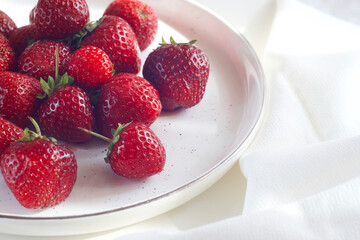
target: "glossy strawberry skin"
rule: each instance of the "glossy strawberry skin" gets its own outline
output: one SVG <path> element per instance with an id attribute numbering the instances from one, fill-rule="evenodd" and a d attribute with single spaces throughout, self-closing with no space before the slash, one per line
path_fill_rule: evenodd
<path id="1" fill-rule="evenodd" d="M 150 128 L 141 123 L 132 123 L 124 128 L 119 135 L 119 139 L 115 144 L 110 154 L 109 162 L 113 171 L 117 174 L 127 178 L 139 178 L 148 177 L 161 172 L 165 164 L 166 156 L 166 151 L 160 140 Z"/>
<path id="2" fill-rule="evenodd" d="M 192 45 L 168 44 L 159 47 L 149 54 L 144 64 L 143 73 L 144 78 L 147 79 L 159 92 L 164 111 L 172 111 L 179 108 L 189 108 L 198 104 L 202 99 L 205 92 L 207 81 L 209 76 L 210 66 L 209 59 L 202 50 Z"/>
<path id="3" fill-rule="evenodd" d="M 56 91 L 43 103 L 41 105 L 38 111 L 38 123 L 44 132 L 58 140 L 61 140 L 69 142 L 85 142 L 91 140 L 91 135 L 78 129 L 78 127 L 84 128 L 93 132 L 94 126 L 94 119 L 89 97 L 87 95 L 81 88 L 74 86 L 67 86 Z"/>
<path id="4" fill-rule="evenodd" d="M 58 47 L 59 53 L 59 74 L 62 75 L 66 72 L 69 61 L 71 57 L 71 52 L 70 47 L 63 43 L 58 41 L 48 40 L 39 40 L 26 48 L 20 56 L 18 63 L 18 69 L 20 73 L 33 77 L 37 79 L 43 78 L 45 81 L 50 76 L 55 77 L 56 55 L 56 47 Z"/>
<path id="5" fill-rule="evenodd" d="M 1 155 L 0 162 L 2 174 L 8 186 L 20 204 L 27 208 L 34 209 L 44 208 L 56 205 L 65 200 L 69 195 L 76 181 L 77 169 L 77 163 L 73 152 L 66 147 L 52 143 L 49 141 L 40 139 L 29 142 L 18 142 L 10 145 Z"/>
<path id="6" fill-rule="evenodd" d="M 36 94 L 41 94 L 42 92 L 41 86 L 38 80 L 28 76 L 16 73 L 8 72 L 0 72 L 0 116 L 10 121 L 18 126 L 22 128 L 26 127 L 29 122 L 28 116 L 34 116 L 37 109 L 39 107 L 40 101 L 36 96 Z"/>
<path id="7" fill-rule="evenodd" d="M 79 49 L 75 51 L 70 60 L 67 70 L 68 75 L 74 77 L 74 84 L 86 90 L 96 90 L 100 88 L 102 84 L 109 80 L 112 75 L 112 63 L 110 59 L 104 51 L 96 47 L 88 46 Z"/>
<path id="8" fill-rule="evenodd" d="M 9 39 L 10 42 L 12 47 L 19 57 L 21 54 L 29 44 L 41 39 L 41 37 L 34 24 L 32 24 L 30 25 L 23 26 L 13 30 L 10 34 Z"/>
<path id="9" fill-rule="evenodd" d="M 154 39 L 158 28 L 158 19 L 156 14 L 153 8 L 147 4 L 141 1 L 137 0 L 115 0 L 105 9 L 104 15 L 111 15 L 120 17 L 127 21 L 132 28 L 135 34 L 139 44 L 140 50 L 142 51 L 150 45 Z"/>
<path id="10" fill-rule="evenodd" d="M 112 138 L 111 129 L 117 129 L 118 123 L 125 124 L 132 121 L 135 122 L 140 122 L 148 126 L 150 126 L 159 116 L 162 108 L 157 90 L 148 82 L 143 78 L 133 74 L 125 73 L 116 75 L 103 85 L 100 91 L 100 95 L 95 110 L 96 121 L 99 131 L 106 136 Z"/>
<path id="11" fill-rule="evenodd" d="M 8 121 L 1 117 L 0 118 L 0 156 L 4 149 L 6 149 L 10 144 L 10 143 L 14 142 L 18 140 L 23 137 L 24 134 L 23 129 L 20 128 L 14 124 Z"/>
<path id="12" fill-rule="evenodd" d="M 9 36 L 10 32 L 17 28 L 16 24 L 14 22 L 7 14 L 0 10 L 0 34 L 4 35 L 7 39 Z"/>
<path id="13" fill-rule="evenodd" d="M 39 0 L 36 7 L 36 12 L 34 18 L 34 22 L 36 26 L 43 38 L 52 39 L 60 39 L 68 37 L 79 31 L 89 20 L 89 11 L 88 6 L 85 0 Z"/>
<path id="14" fill-rule="evenodd" d="M 105 16 L 101 24 L 87 37 L 82 41 L 81 47 L 88 46 L 93 46 L 97 47 L 101 49 L 108 55 L 114 66 L 116 73 L 120 73 L 125 72 L 137 74 L 140 70 L 141 65 L 140 52 L 139 46 L 134 33 L 130 26 L 126 21 L 119 17 L 113 16 Z"/>
<path id="15" fill-rule="evenodd" d="M 35 23 L 36 10 L 36 6 L 34 7 L 33 8 L 30 12 L 29 17 L 29 22 L 30 24 L 34 24 L 35 26 L 34 22 Z"/>
<path id="16" fill-rule="evenodd" d="M 16 62 L 16 56 L 15 52 L 12 48 L 9 41 L 6 37 L 1 34 L 0 35 L 0 72 L 3 71 L 11 71 L 15 68 Z"/>

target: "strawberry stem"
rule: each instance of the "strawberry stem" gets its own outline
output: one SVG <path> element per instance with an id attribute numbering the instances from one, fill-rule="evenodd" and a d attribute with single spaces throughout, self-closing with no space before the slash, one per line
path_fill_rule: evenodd
<path id="1" fill-rule="evenodd" d="M 109 163 L 109 158 L 112 150 L 114 146 L 117 142 L 119 140 L 121 131 L 133 122 L 129 122 L 131 123 L 123 124 L 125 125 L 118 123 L 118 127 L 115 131 L 115 129 L 112 129 L 113 140 L 112 138 L 112 140 L 102 135 L 91 131 L 80 127 L 77 129 L 79 129 L 94 136 L 106 141 L 110 143 L 109 144 L 107 148 L 108 150 L 107 155 L 105 158 L 105 162 L 108 163 Z"/>
<path id="2" fill-rule="evenodd" d="M 118 128 L 116 129 L 112 129 L 112 130 L 111 132 L 114 138 L 118 136 L 124 128 L 128 126 L 131 122 L 130 123 L 124 124 L 125 125 L 118 123 Z"/>
<path id="3" fill-rule="evenodd" d="M 42 135 L 41 130 L 39 126 L 35 120 L 34 118 L 30 117 L 29 118 L 31 122 L 35 128 L 36 134 L 40 136 Z"/>
<path id="4" fill-rule="evenodd" d="M 162 42 L 158 44 L 162 46 L 165 45 L 171 44 L 184 45 L 193 45 L 198 41 L 196 40 L 192 40 L 186 43 L 177 43 L 171 35 L 170 39 L 170 43 L 167 43 L 164 38 L 163 36 L 162 38 Z"/>
<path id="5" fill-rule="evenodd" d="M 61 88 L 66 86 L 70 86 L 74 81 L 74 79 L 66 73 L 59 78 L 59 50 L 58 46 L 56 46 L 55 53 L 55 79 L 51 76 L 48 77 L 47 83 L 44 79 L 40 78 L 40 83 L 44 94 L 37 94 L 36 97 L 40 99 L 45 99 L 46 97 L 51 95 L 56 91 Z"/>
<path id="6" fill-rule="evenodd" d="M 91 131 L 80 127 L 77 128 L 79 129 L 94 136 L 99 138 L 110 143 L 113 141 L 111 139 L 106 137 L 102 135 Z"/>
<path id="7" fill-rule="evenodd" d="M 27 128 L 24 129 L 24 134 L 23 138 L 22 138 L 17 141 L 22 142 L 28 142 L 33 141 L 37 139 L 41 139 L 46 140 L 55 143 L 58 141 L 56 139 L 51 137 L 49 138 L 45 137 L 47 136 L 42 136 L 40 128 L 36 121 L 31 117 L 29 117 L 30 120 L 34 126 L 36 132 L 32 131 Z"/>

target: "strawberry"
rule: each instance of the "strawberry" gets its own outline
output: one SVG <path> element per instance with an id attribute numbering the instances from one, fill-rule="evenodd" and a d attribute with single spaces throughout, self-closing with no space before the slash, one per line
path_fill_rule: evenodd
<path id="1" fill-rule="evenodd" d="M 37 98 L 44 99 L 48 96 L 45 102 L 42 103 L 37 113 L 37 117 L 40 125 L 44 130 L 52 136 L 64 141 L 73 142 L 84 142 L 90 140 L 92 136 L 78 129 L 80 127 L 87 129 L 92 130 L 94 126 L 94 120 L 90 100 L 86 93 L 80 87 L 70 86 L 74 80 L 65 73 L 61 78 L 59 78 L 58 65 L 59 67 L 58 61 L 56 61 L 55 68 L 55 80 L 53 77 L 49 77 L 46 83 L 41 77 L 40 82 L 45 94 L 41 95 Z M 55 50 L 55 59 L 59 59 L 58 55 L 59 55 L 58 49 Z"/>
<path id="2" fill-rule="evenodd" d="M 10 71 L 14 69 L 15 67 L 15 53 L 10 44 L 9 40 L 1 34 L 0 35 L 0 72 L 3 71 Z"/>
<path id="3" fill-rule="evenodd" d="M 100 48 L 107 54 L 114 65 L 114 68 L 117 73 L 126 72 L 137 74 L 140 70 L 141 64 L 140 51 L 136 37 L 133 31 L 128 23 L 120 17 L 112 16 L 105 16 L 97 22 L 93 24 L 95 26 L 87 26 L 87 28 L 95 28 L 90 35 L 85 36 L 81 44 L 81 47 L 88 46 L 94 46 Z"/>
<path id="4" fill-rule="evenodd" d="M 152 176 L 162 171 L 166 160 L 166 151 L 160 140 L 152 130 L 147 126 L 141 123 L 132 123 L 123 125 L 119 124 L 117 129 L 113 135 L 113 139 L 110 139 L 95 133 L 90 133 L 107 141 L 110 143 L 108 150 L 107 156 L 105 160 L 109 163 L 113 171 L 119 175 L 128 178 L 140 178 Z M 90 132 L 85 130 L 83 131 Z"/>
<path id="5" fill-rule="evenodd" d="M 102 87 L 100 91 L 98 102 L 95 109 L 95 114 L 99 131 L 107 137 L 111 137 L 111 130 L 116 129 L 119 123 L 125 124 L 131 121 L 136 122 L 140 122 L 148 126 L 150 126 L 157 118 L 160 114 L 162 108 L 157 90 L 147 81 L 145 79 L 134 74 L 127 73 L 123 73 L 114 76 L 107 82 Z"/>
<path id="6" fill-rule="evenodd" d="M 39 0 L 36 6 L 36 9 L 34 13 L 34 22 L 36 26 L 43 38 L 54 39 L 60 39 L 68 37 L 79 31 L 89 20 L 89 11 L 88 6 L 85 0 Z"/>
<path id="7" fill-rule="evenodd" d="M 8 72 L 0 72 L 0 116 L 12 122 L 22 128 L 26 126 L 29 123 L 28 116 L 33 116 L 38 107 L 40 103 L 40 100 L 36 98 L 36 94 L 42 93 L 40 82 L 38 80 L 28 76 L 16 73 Z"/>
<path id="8" fill-rule="evenodd" d="M 79 49 L 75 51 L 70 60 L 67 70 L 68 74 L 74 78 L 74 84 L 75 84 L 86 90 L 95 90 L 100 88 L 102 84 L 106 82 L 112 75 L 112 62 L 104 51 L 96 47 L 88 46 Z"/>
<path id="9" fill-rule="evenodd" d="M 91 139 L 91 135 L 83 132 L 78 129 L 78 126 L 92 131 L 94 127 L 94 120 L 90 100 L 86 93 L 81 88 L 74 86 L 67 86 L 59 89 L 52 93 L 48 99 L 43 103 L 41 105 L 38 111 L 38 120 L 39 124 L 46 133 L 58 139 L 69 142 L 85 142 Z"/>
<path id="10" fill-rule="evenodd" d="M 10 33 L 9 40 L 13 49 L 14 49 L 18 56 L 20 56 L 27 46 L 34 42 L 38 40 L 40 40 L 41 37 L 35 25 L 31 24 L 32 25 L 28 25 L 15 29 Z"/>
<path id="11" fill-rule="evenodd" d="M 23 129 L 20 128 L 14 124 L 8 121 L 1 117 L 0 118 L 0 156 L 4 149 L 6 149 L 10 144 L 10 143 L 15 141 L 18 140 L 23 137 L 24 133 Z"/>
<path id="12" fill-rule="evenodd" d="M 38 79 L 42 78 L 44 79 L 48 79 L 48 76 L 55 76 L 55 67 L 56 63 L 55 52 L 56 48 L 60 49 L 59 50 L 59 72 L 61 75 L 65 73 L 71 56 L 71 51 L 69 47 L 65 44 L 61 42 L 57 41 L 49 40 L 39 40 L 26 48 L 19 58 L 18 65 L 18 69 L 20 73 L 28 75 Z"/>
<path id="13" fill-rule="evenodd" d="M 149 54 L 144 64 L 143 71 L 143 75 L 159 92 L 162 105 L 164 110 L 171 111 L 180 108 L 189 108 L 199 103 L 203 97 L 209 75 L 210 68 L 209 59 L 202 50 L 192 45 L 197 41 L 192 41 L 188 43 L 180 44 L 176 43 L 171 37 L 171 43 L 167 44 L 164 40 L 160 47 L 159 47 Z"/>
<path id="14" fill-rule="evenodd" d="M 145 49 L 151 44 L 155 37 L 157 31 L 158 25 L 158 19 L 156 14 L 152 7 L 145 3 L 141 1 L 137 0 L 115 0 L 105 9 L 104 15 L 111 15 L 120 17 L 127 21 L 132 28 L 136 36 L 141 52 Z"/>
<path id="15" fill-rule="evenodd" d="M 36 5 L 31 11 L 29 15 L 29 20 L 30 24 L 34 24 L 35 23 L 36 9 Z"/>
<path id="16" fill-rule="evenodd" d="M 14 22 L 7 14 L 0 10 L 0 34 L 4 35 L 7 39 L 9 36 L 10 32 L 17 28 L 16 24 Z"/>
<path id="17" fill-rule="evenodd" d="M 38 133 L 35 133 L 26 129 L 23 138 L 16 142 L 11 144 L 8 148 L 4 150 L 0 158 L 0 165 L 3 177 L 7 185 L 21 205 L 27 208 L 34 209 L 45 208 L 56 205 L 65 200 L 69 195 L 75 183 L 77 175 L 77 164 L 74 153 L 70 149 L 65 146 L 59 145 L 42 136 L 38 127 L 36 127 Z"/>

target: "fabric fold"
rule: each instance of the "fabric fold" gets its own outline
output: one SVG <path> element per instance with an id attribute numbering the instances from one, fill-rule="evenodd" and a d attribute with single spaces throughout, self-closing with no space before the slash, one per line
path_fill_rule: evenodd
<path id="1" fill-rule="evenodd" d="M 357 103 L 360 102 L 359 83 L 360 69 L 356 66 L 360 59 L 359 49 L 360 31 L 359 27 L 327 15 L 293 0 L 279 0 L 277 12 L 264 53 L 264 65 L 270 92 L 269 104 L 266 117 L 260 133 L 248 152 L 240 161 L 241 168 L 248 181 L 244 209 L 244 213 L 250 213 L 279 206 L 305 197 L 336 185 L 353 177 L 360 173 L 360 169 L 357 162 L 360 128 L 359 122 L 360 113 L 357 109 Z"/>
<path id="2" fill-rule="evenodd" d="M 247 214 L 277 207 L 296 201 L 326 190 L 350 180 L 360 175 L 360 136 L 348 138 L 339 140 L 335 140 L 297 147 L 280 148 L 258 151 L 248 155 L 246 160 L 242 164 L 242 169 L 244 174 L 247 179 L 247 190 L 243 214 Z M 358 195 L 358 192 L 354 192 L 353 195 Z"/>

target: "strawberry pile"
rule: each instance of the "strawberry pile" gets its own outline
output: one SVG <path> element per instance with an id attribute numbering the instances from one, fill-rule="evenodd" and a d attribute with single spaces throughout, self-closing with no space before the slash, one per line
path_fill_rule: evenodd
<path id="1" fill-rule="evenodd" d="M 128 178 L 139 178 L 148 177 L 160 173 L 164 168 L 166 157 L 166 151 L 160 140 L 150 128 L 163 111 L 172 111 L 197 105 L 204 95 L 210 69 L 209 60 L 203 51 L 194 45 L 195 41 L 187 43 L 177 43 L 170 37 L 170 44 L 164 41 L 147 56 L 141 77 L 141 52 L 150 46 L 154 40 L 158 27 L 158 17 L 150 6 L 138 0 L 114 0 L 105 10 L 103 15 L 99 20 L 91 22 L 89 8 L 85 0 L 38 0 L 37 6 L 29 10 L 29 25 L 18 27 L 8 15 L 0 10 L 0 164 L 2 175 L 7 185 L 21 205 L 27 208 L 44 208 L 57 205 L 68 197 L 75 183 L 78 165 L 74 153 L 65 145 L 72 143 L 82 144 L 91 140 L 94 135 L 110 143 L 105 160 L 117 175 Z"/>

